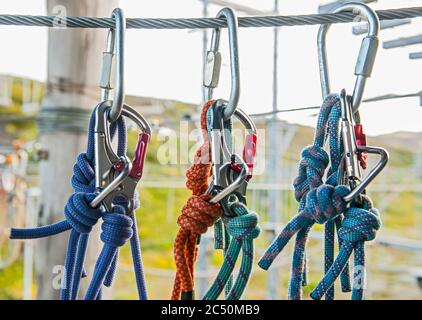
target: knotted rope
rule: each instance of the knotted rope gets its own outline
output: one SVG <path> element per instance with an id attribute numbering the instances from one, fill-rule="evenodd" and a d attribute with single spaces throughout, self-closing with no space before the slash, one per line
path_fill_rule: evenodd
<path id="1" fill-rule="evenodd" d="M 71 229 L 65 263 L 64 285 L 59 296 L 63 300 L 76 299 L 78 295 L 81 277 L 85 276 L 84 263 L 89 234 L 95 224 L 102 216 L 104 221 L 103 228 L 104 239 L 113 239 L 115 231 L 123 236 L 124 232 L 119 232 L 119 224 L 112 228 L 108 227 L 111 218 L 104 218 L 126 209 L 114 202 L 115 206 L 112 213 L 105 213 L 101 206 L 97 208 L 91 208 L 90 203 L 95 197 L 95 181 L 94 164 L 95 148 L 94 144 L 95 116 L 96 112 L 95 108 L 90 119 L 88 132 L 87 151 L 78 155 L 76 163 L 73 169 L 73 174 L 71 182 L 75 193 L 70 196 L 64 210 L 65 220 L 50 225 L 25 229 L 12 229 L 10 239 L 30 239 L 48 237 Z M 143 300 L 147 298 L 145 282 L 135 216 L 133 212 L 123 218 L 131 220 L 132 233 L 125 241 L 130 238 L 135 273 L 139 297 Z M 100 268 L 104 272 L 103 268 L 95 267 L 94 277 L 90 287 L 100 287 L 102 283 L 107 286 L 111 285 L 115 273 L 118 253 L 116 252 L 106 269 L 106 276 L 102 278 L 102 274 L 95 275 Z M 110 126 L 111 138 L 115 135 L 116 129 L 118 129 L 118 141 L 117 154 L 121 156 L 126 154 L 126 127 L 124 118 L 120 117 L 117 121 Z M 85 298 L 90 299 L 101 299 L 101 290 L 90 290 L 95 291 L 95 295 L 88 291 Z M 112 252 L 106 245 L 102 252 L 100 266 L 105 266 L 103 255 L 103 251 Z M 98 283 L 96 279 L 103 279 Z"/>
<path id="2" fill-rule="evenodd" d="M 354 267 L 352 300 L 361 300 L 363 297 L 363 291 L 365 283 L 365 257 L 364 242 L 369 241 L 374 239 L 376 235 L 376 231 L 380 229 L 381 223 L 379 213 L 377 209 L 372 207 L 372 201 L 366 196 L 362 196 L 364 204 L 364 208 L 352 207 L 345 211 L 342 226 L 339 230 L 339 234 L 342 241 L 338 255 L 336 259 L 324 277 L 310 294 L 313 299 L 321 299 L 332 286 L 339 275 L 346 266 L 349 259 L 354 250 Z"/>
<path id="3" fill-rule="evenodd" d="M 231 202 L 229 197 L 222 200 L 223 216 L 216 221 L 214 226 L 215 236 L 215 249 L 222 249 L 224 257 L 223 263 L 217 276 L 209 289 L 205 294 L 204 299 L 211 300 L 216 300 L 225 288 L 225 299 L 232 300 L 240 299 L 247 285 L 251 272 L 254 255 L 253 240 L 260 234 L 260 229 L 258 226 L 258 216 L 255 212 L 249 211 L 244 202 L 243 195 L 239 194 L 240 198 L 235 200 L 235 202 Z M 223 121 L 220 117 L 223 111 L 224 105 L 216 103 L 207 111 L 208 133 L 211 138 L 211 128 L 215 128 L 215 121 Z M 222 122 L 223 137 L 229 152 L 232 148 L 232 121 L 229 119 Z M 238 276 L 233 286 L 233 272 L 239 256 L 241 248 L 242 250 L 242 260 Z"/>
<path id="4" fill-rule="evenodd" d="M 294 181 L 295 195 L 296 199 L 299 203 L 299 212 L 285 227 L 268 248 L 258 263 L 261 268 L 268 269 L 274 260 L 292 237 L 296 234 L 296 238 L 292 263 L 291 277 L 289 287 L 289 299 L 301 299 L 302 292 L 301 287 L 307 283 L 306 268 L 306 255 L 305 250 L 309 232 L 315 223 L 325 224 L 325 266 L 328 270 L 334 259 L 334 226 L 340 224 L 340 215 L 346 208 L 343 198 L 349 191 L 345 186 L 337 186 L 337 170 L 342 157 L 343 150 L 340 142 L 339 127 L 340 108 L 338 96 L 331 95 L 324 101 L 319 114 L 313 145 L 306 148 L 302 151 L 302 158 L 299 165 L 298 176 Z M 349 290 L 348 274 L 346 270 L 342 278 L 343 290 Z M 323 148 L 328 134 L 330 138 L 330 158 Z M 323 177 L 330 161 L 331 165 L 325 185 L 323 183 Z M 327 298 L 332 299 L 334 294 L 331 290 Z"/>
<path id="5" fill-rule="evenodd" d="M 105 243 L 95 265 L 93 277 L 85 296 L 86 301 L 96 299 L 100 291 L 101 286 L 104 282 L 109 271 L 115 260 L 115 258 L 118 253 L 118 248 L 124 245 L 126 241 L 132 238 L 133 234 L 133 221 L 130 217 L 125 215 L 126 209 L 122 206 L 116 204 L 113 208 L 113 212 L 104 214 L 102 218 L 103 220 L 101 238 L 101 240 Z"/>
<path id="6" fill-rule="evenodd" d="M 204 299 L 209 300 L 216 300 L 226 286 L 233 273 L 241 248 L 242 250 L 242 259 L 240 269 L 234 284 L 229 290 L 226 295 L 226 300 L 236 300 L 240 299 L 245 289 L 251 274 L 254 255 L 254 246 L 253 241 L 260 233 L 260 229 L 258 226 L 258 216 L 255 212 L 249 211 L 245 205 L 239 202 L 229 204 L 230 211 L 236 215 L 233 217 L 223 215 L 222 220 L 229 236 L 231 239 L 227 251 L 225 252 L 223 264 L 215 280 L 205 295 Z"/>
<path id="7" fill-rule="evenodd" d="M 222 214 L 222 210 L 218 204 L 212 204 L 207 201 L 213 196 L 205 194 L 208 187 L 208 179 L 211 172 L 210 143 L 207 131 L 206 118 L 206 114 L 209 108 L 213 105 L 214 101 L 208 101 L 203 107 L 201 113 L 201 127 L 204 141 L 202 145 L 196 152 L 193 165 L 189 168 L 186 174 L 187 180 L 186 185 L 188 189 L 192 191 L 192 195 L 182 209 L 181 215 L 178 218 L 177 222 L 180 227 L 174 243 L 174 257 L 177 270 L 171 299 L 176 300 L 180 299 L 182 293 L 182 298 L 193 299 L 194 279 L 194 265 L 197 255 L 197 247 L 199 236 L 206 232 Z"/>

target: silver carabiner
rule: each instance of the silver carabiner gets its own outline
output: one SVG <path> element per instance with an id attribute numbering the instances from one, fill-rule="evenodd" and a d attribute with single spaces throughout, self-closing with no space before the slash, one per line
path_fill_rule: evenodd
<path id="1" fill-rule="evenodd" d="M 365 146 L 357 146 L 353 126 L 353 117 L 352 112 L 351 97 L 346 95 L 344 88 L 340 93 L 341 113 L 341 129 L 344 148 L 344 155 L 345 159 L 343 164 L 345 167 L 345 171 L 349 185 L 351 189 L 350 193 L 344 197 L 345 202 L 349 202 L 357 198 L 385 167 L 389 158 L 389 154 L 385 148 Z M 380 159 L 374 168 L 362 179 L 362 176 L 359 164 L 358 157 L 358 152 L 366 152 L 370 154 L 378 154 Z M 338 177 L 342 179 L 342 175 Z"/>
<path id="2" fill-rule="evenodd" d="M 124 86 L 124 44 L 126 21 L 122 9 L 116 8 L 112 11 L 112 16 L 115 20 L 115 28 L 109 30 L 107 38 L 107 46 L 106 50 L 103 54 L 102 67 L 100 80 L 101 96 L 102 101 L 109 100 L 109 96 L 110 92 L 113 88 L 111 84 L 111 80 L 113 64 L 113 58 L 116 54 L 116 62 L 114 79 L 114 94 L 112 102 L 112 107 L 109 113 L 108 117 L 111 122 L 113 122 L 117 120 L 121 114 L 125 97 Z"/>
<path id="3" fill-rule="evenodd" d="M 220 186 L 222 166 L 231 161 L 232 152 L 227 145 L 224 132 L 224 122 L 223 115 L 216 114 L 214 118 L 213 125 L 210 129 L 211 158 L 212 160 L 213 186 Z M 234 111 L 234 115 L 242 124 L 248 132 L 243 152 L 243 160 L 246 161 L 247 165 L 250 169 L 248 173 L 249 178 L 252 174 L 252 171 L 256 148 L 256 127 L 253 121 L 244 111 L 239 108 Z M 220 99 L 215 102 L 214 106 L 222 108 L 226 102 Z"/>
<path id="4" fill-rule="evenodd" d="M 214 105 L 214 113 L 212 127 L 210 131 L 211 156 L 213 181 L 208 190 L 208 193 L 219 192 L 214 197 L 211 203 L 216 203 L 230 195 L 235 194 L 240 198 L 245 199 L 247 185 L 249 180 L 252 176 L 256 149 L 256 143 L 257 139 L 256 132 L 256 127 L 253 121 L 244 111 L 239 108 L 235 110 L 234 114 L 241 122 L 248 132 L 244 145 L 242 158 L 238 154 L 234 154 L 229 149 L 225 140 L 224 127 L 225 129 L 222 110 L 225 104 L 225 100 L 217 100 Z"/>
<path id="5" fill-rule="evenodd" d="M 349 184 L 352 190 L 356 187 L 357 183 L 356 180 L 360 180 L 361 176 L 361 172 L 359 163 L 356 139 L 353 126 L 353 117 L 349 98 L 346 94 L 345 89 L 342 89 L 340 95 L 340 108 L 341 112 L 340 125 L 344 150 L 344 163 L 345 169 L 348 179 Z"/>
<path id="6" fill-rule="evenodd" d="M 363 39 L 355 68 L 355 75 L 357 76 L 352 96 L 353 98 L 352 102 L 353 114 L 357 111 L 362 101 L 363 94 L 367 78 L 371 76 L 378 47 L 379 42 L 378 37 L 380 26 L 379 20 L 377 14 L 368 6 L 362 3 L 356 2 L 350 2 L 336 9 L 334 13 L 349 11 L 364 16 L 367 20 L 369 25 L 367 36 Z M 331 92 L 326 49 L 326 34 L 331 24 L 324 24 L 319 27 L 317 42 L 318 46 L 319 68 L 322 94 L 324 100 Z"/>
<path id="7" fill-rule="evenodd" d="M 246 179 L 248 174 L 249 169 L 247 165 L 243 160 L 242 158 L 237 156 L 238 155 L 234 155 L 236 158 L 236 162 L 240 165 L 241 169 L 241 170 L 239 174 L 235 180 L 228 185 L 227 186 L 223 186 L 223 189 L 216 194 L 213 198 L 209 200 L 209 203 L 215 204 L 234 193 L 238 188 L 240 188 Z M 223 165 L 220 169 L 220 171 L 223 171 L 227 169 L 233 163 L 229 162 Z"/>
<path id="8" fill-rule="evenodd" d="M 128 210 L 133 210 L 133 200 L 136 186 L 142 175 L 145 160 L 147 145 L 150 140 L 151 128 L 144 118 L 135 110 L 124 103 L 121 114 L 130 119 L 136 124 L 141 131 L 138 137 L 134 158 L 132 162 L 125 156 L 120 157 L 112 150 L 109 128 L 109 122 L 108 115 L 112 107 L 111 101 L 104 101 L 96 108 L 96 119 L 94 136 L 95 150 L 95 184 L 98 195 L 94 200 L 95 205 L 102 203 L 107 210 L 111 210 L 113 199 L 118 195 L 123 195 L 128 200 L 129 204 Z"/>
<path id="9" fill-rule="evenodd" d="M 235 13 L 232 8 L 225 7 L 217 13 L 217 18 L 225 17 L 227 22 L 229 38 L 230 57 L 231 79 L 231 88 L 230 97 L 224 110 L 224 120 L 228 120 L 234 113 L 237 107 L 240 95 L 240 74 L 239 61 L 238 38 L 238 21 Z M 208 88 L 207 95 L 207 100 L 211 100 L 213 93 L 213 89 L 217 87 L 219 81 L 221 66 L 221 53 L 219 52 L 220 36 L 221 32 L 220 28 L 215 28 L 213 31 L 210 49 L 207 53 L 205 62 L 203 86 Z"/>

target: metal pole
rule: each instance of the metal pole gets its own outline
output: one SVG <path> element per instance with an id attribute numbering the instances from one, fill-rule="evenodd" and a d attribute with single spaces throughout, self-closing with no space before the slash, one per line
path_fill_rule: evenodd
<path id="1" fill-rule="evenodd" d="M 34 241 L 24 241 L 24 251 L 23 292 L 23 300 L 32 300 L 33 271 L 34 263 Z M 40 189 L 38 188 L 31 188 L 27 190 L 26 211 L 26 226 L 32 227 L 37 225 L 39 205 Z"/>
<path id="2" fill-rule="evenodd" d="M 388 49 L 406 46 L 422 43 L 422 35 L 417 35 L 415 36 L 407 37 L 403 38 L 399 38 L 394 40 L 388 41 L 383 42 L 383 47 L 384 49 Z"/>
<path id="3" fill-rule="evenodd" d="M 412 52 L 414 53 L 409 53 L 409 59 L 422 59 L 422 52 Z"/>
<path id="4" fill-rule="evenodd" d="M 321 13 L 330 13 L 334 11 L 334 10 L 347 3 L 351 1 L 349 0 L 341 0 L 337 1 L 331 2 L 327 4 L 321 5 L 318 8 L 318 12 Z M 356 2 L 368 3 L 377 2 L 377 0 L 360 0 Z"/>
<path id="5" fill-rule="evenodd" d="M 278 164 L 279 154 L 278 150 L 279 144 L 278 129 L 279 121 L 275 112 L 269 121 L 269 156 L 268 175 L 270 182 L 274 183 L 274 184 L 278 182 L 279 162 Z M 272 107 L 273 111 L 277 111 L 278 101 L 278 28 L 273 29 L 274 34 L 273 51 L 273 90 Z M 274 189 L 270 189 L 268 194 L 269 198 L 269 221 L 271 225 L 276 225 L 278 222 L 278 218 L 280 199 L 278 190 Z M 279 271 L 277 267 L 269 270 L 268 275 L 268 286 L 267 299 L 274 300 L 278 298 Z M 274 13 L 277 14 L 279 9 L 279 4 L 278 0 L 274 0 Z M 275 230 L 271 229 L 269 233 L 269 240 L 272 241 L 275 236 Z"/>

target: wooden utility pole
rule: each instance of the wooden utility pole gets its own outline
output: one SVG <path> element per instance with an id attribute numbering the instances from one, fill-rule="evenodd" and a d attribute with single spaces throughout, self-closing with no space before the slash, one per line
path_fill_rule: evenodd
<path id="1" fill-rule="evenodd" d="M 72 170 L 77 154 L 86 149 L 86 132 L 82 129 L 87 127 L 87 122 L 80 123 L 99 101 L 100 93 L 98 86 L 102 53 L 105 49 L 107 30 L 92 29 L 50 28 L 48 32 L 48 71 L 45 97 L 40 118 L 40 139 L 43 149 L 48 152 L 48 158 L 40 163 L 41 202 L 42 206 L 39 221 L 41 225 L 55 222 L 63 218 L 63 208 L 69 196 L 72 192 L 70 181 Z M 69 232 L 61 235 L 40 240 L 37 244 L 36 257 L 36 274 L 38 290 L 38 299 L 58 299 L 60 290 L 55 286 L 60 268 L 64 263 Z M 116 5 L 116 1 L 84 0 L 47 0 L 48 15 L 87 16 L 108 17 Z M 93 230 L 85 265 L 89 274 L 92 274 L 93 261 L 97 255 L 100 243 L 97 229 Z M 58 26 L 63 26 L 66 20 L 57 19 Z M 50 119 L 43 118 L 47 113 Z"/>

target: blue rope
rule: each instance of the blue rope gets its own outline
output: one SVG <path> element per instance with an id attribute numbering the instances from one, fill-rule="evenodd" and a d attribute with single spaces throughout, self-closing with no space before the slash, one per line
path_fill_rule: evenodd
<path id="1" fill-rule="evenodd" d="M 324 102 L 320 110 L 313 145 L 305 148 L 302 152 L 302 158 L 299 165 L 299 173 L 293 184 L 295 189 L 295 197 L 299 204 L 299 212 L 286 226 L 269 247 L 259 262 L 259 266 L 264 269 L 268 269 L 277 255 L 281 252 L 290 239 L 296 234 L 289 288 L 289 299 L 301 299 L 302 293 L 301 287 L 307 284 L 306 265 L 306 246 L 310 230 L 315 223 L 326 224 L 325 233 L 325 267 L 328 271 L 334 259 L 334 227 L 338 224 L 337 220 L 346 208 L 346 204 L 343 200 L 344 196 L 350 192 L 346 186 L 337 186 L 337 177 L 338 167 L 342 158 L 343 150 L 339 131 L 340 103 L 337 95 L 330 95 Z M 330 158 L 323 148 L 328 136 L 329 138 Z M 347 289 L 348 281 L 348 276 L 346 272 L 342 277 L 343 288 Z M 326 183 L 323 183 L 323 178 L 329 162 L 330 166 L 328 171 Z M 327 299 L 333 299 L 334 292 L 330 291 L 327 295 Z"/>
<path id="2" fill-rule="evenodd" d="M 90 119 L 86 152 L 79 154 L 73 169 L 73 174 L 71 182 L 75 193 L 71 195 L 64 209 L 65 220 L 50 225 L 25 229 L 12 229 L 10 239 L 30 239 L 46 237 L 61 233 L 71 229 L 65 263 L 64 285 L 60 294 L 61 300 L 77 299 L 80 285 L 80 279 L 86 276 L 83 266 L 90 232 L 99 219 L 103 218 L 103 230 L 101 238 L 105 244 L 97 261 L 92 280 L 85 298 L 92 299 L 102 299 L 101 285 L 110 286 L 113 281 L 116 269 L 118 254 L 118 248 L 130 239 L 134 268 L 138 290 L 139 299 L 147 299 L 147 295 L 139 242 L 134 211 L 126 215 L 126 207 L 121 205 L 123 199 L 115 199 L 114 203 L 113 212 L 104 212 L 102 208 L 91 208 L 89 204 L 95 197 L 95 179 L 94 164 L 95 148 L 94 144 L 95 114 L 95 109 Z M 120 117 L 117 121 L 110 126 L 111 138 L 118 132 L 118 141 L 117 154 L 121 156 L 126 154 L 126 127 L 124 118 Z M 139 205 L 135 203 L 135 208 Z"/>
<path id="3" fill-rule="evenodd" d="M 101 239 L 104 243 L 104 246 L 97 260 L 94 271 L 93 277 L 85 296 L 85 300 L 94 300 L 97 296 L 110 268 L 113 264 L 114 259 L 118 253 L 118 248 L 124 245 L 133 235 L 133 221 L 129 216 L 125 215 L 126 211 L 124 207 L 116 204 L 113 208 L 113 212 L 104 214 L 102 218 L 103 219 Z"/>

